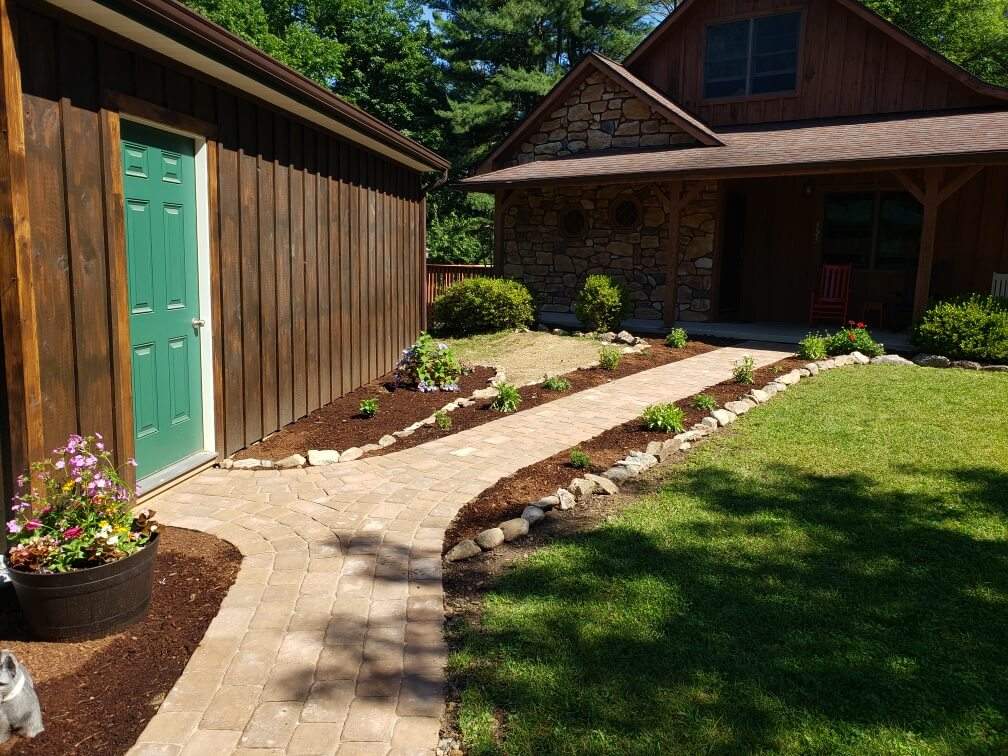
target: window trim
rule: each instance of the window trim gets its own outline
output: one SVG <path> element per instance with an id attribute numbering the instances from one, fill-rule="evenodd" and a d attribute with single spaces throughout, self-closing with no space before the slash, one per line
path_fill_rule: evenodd
<path id="1" fill-rule="evenodd" d="M 775 99 L 800 97 L 802 86 L 802 77 L 804 65 L 804 44 L 807 14 L 805 6 L 788 6 L 760 12 L 719 17 L 706 22 L 703 31 L 703 55 L 699 67 L 699 93 L 702 102 L 715 104 L 739 102 L 748 102 Z M 799 14 L 795 77 L 795 88 L 778 92 L 710 97 L 706 97 L 706 65 L 708 50 L 709 28 L 740 21 L 749 21 L 749 53 L 747 57 L 746 84 L 750 85 L 752 58 L 751 51 L 752 35 L 754 27 L 753 20 L 763 17 L 794 14 Z"/>

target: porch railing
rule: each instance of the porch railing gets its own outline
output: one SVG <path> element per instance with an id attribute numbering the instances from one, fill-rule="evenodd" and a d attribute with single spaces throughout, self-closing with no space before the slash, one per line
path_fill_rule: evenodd
<path id="1" fill-rule="evenodd" d="M 478 276 L 493 276 L 493 265 L 441 264 L 427 264 L 426 266 L 426 304 L 428 313 L 430 313 L 434 300 L 447 288 L 458 281 Z"/>

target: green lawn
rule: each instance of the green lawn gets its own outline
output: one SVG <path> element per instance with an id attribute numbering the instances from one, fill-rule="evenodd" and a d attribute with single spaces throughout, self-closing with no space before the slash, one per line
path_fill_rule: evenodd
<path id="1" fill-rule="evenodd" d="M 842 369 L 805 382 L 739 421 L 734 432 L 699 448 L 688 463 L 669 470 L 663 487 L 602 528 L 546 547 L 500 580 L 486 600 L 483 627 L 460 630 L 461 649 L 452 656 L 449 673 L 465 688 L 460 718 L 467 749 L 511 754 L 660 753 L 927 754 L 1008 753 L 1008 376 L 898 367 Z"/>

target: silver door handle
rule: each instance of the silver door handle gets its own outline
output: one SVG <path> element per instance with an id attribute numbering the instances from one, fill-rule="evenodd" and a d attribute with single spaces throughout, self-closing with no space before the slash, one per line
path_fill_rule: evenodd
<path id="1" fill-rule="evenodd" d="M 205 321 L 200 318 L 192 318 L 192 328 L 203 328 L 205 325 Z"/>

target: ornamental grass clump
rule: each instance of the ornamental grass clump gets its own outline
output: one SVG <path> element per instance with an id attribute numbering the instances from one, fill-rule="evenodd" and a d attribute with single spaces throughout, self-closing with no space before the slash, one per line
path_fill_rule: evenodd
<path id="1" fill-rule="evenodd" d="M 514 385 L 507 383 L 501 383 L 497 385 L 497 394 L 492 401 L 490 405 L 493 410 L 503 413 L 510 413 L 515 412 L 523 400 L 519 391 Z"/>
<path id="2" fill-rule="evenodd" d="M 746 354 L 742 359 L 735 362 L 732 373 L 734 382 L 739 384 L 750 385 L 754 383 L 755 375 L 755 362 L 752 356 Z"/>
<path id="3" fill-rule="evenodd" d="M 679 433 L 684 430 L 685 416 L 681 408 L 673 403 L 662 403 L 649 406 L 643 412 L 641 417 L 644 427 L 648 430 L 669 433 Z"/>
<path id="4" fill-rule="evenodd" d="M 804 359 L 816 361 L 823 360 L 828 356 L 827 351 L 827 336 L 820 333 L 808 333 L 799 343 L 798 356 Z"/>
<path id="5" fill-rule="evenodd" d="M 570 466 L 580 470 L 587 469 L 591 466 L 591 460 L 587 453 L 579 448 L 576 448 L 570 451 Z"/>
<path id="6" fill-rule="evenodd" d="M 695 409 L 710 412 L 718 408 L 718 402 L 711 396 L 702 392 L 694 397 L 691 403 Z"/>
<path id="7" fill-rule="evenodd" d="M 52 458 L 32 464 L 29 476 L 22 475 L 18 480 L 19 493 L 14 497 L 12 505 L 13 518 L 6 523 L 8 547 L 7 564 L 13 569 L 36 573 L 65 573 L 118 561 L 140 550 L 150 541 L 157 529 L 152 512 L 145 510 L 134 516 L 135 493 L 126 485 L 120 472 L 115 466 L 100 434 L 84 437 L 75 434 L 70 436 L 65 446 L 54 450 Z"/>
<path id="8" fill-rule="evenodd" d="M 601 349 L 599 355 L 599 363 L 602 368 L 609 371 L 615 371 L 618 367 L 622 358 L 622 353 L 620 349 L 615 347 L 608 346 Z"/>
<path id="9" fill-rule="evenodd" d="M 423 332 L 412 346 L 404 350 L 395 370 L 395 381 L 397 386 L 411 386 L 422 392 L 445 391 L 459 391 L 458 381 L 462 373 L 460 362 L 452 349 L 445 343 L 435 341 L 428 333 Z"/>
<path id="10" fill-rule="evenodd" d="M 550 377 L 545 377 L 541 385 L 544 389 L 555 392 L 565 392 L 571 389 L 571 384 L 569 380 L 561 376 L 548 376 Z"/>

